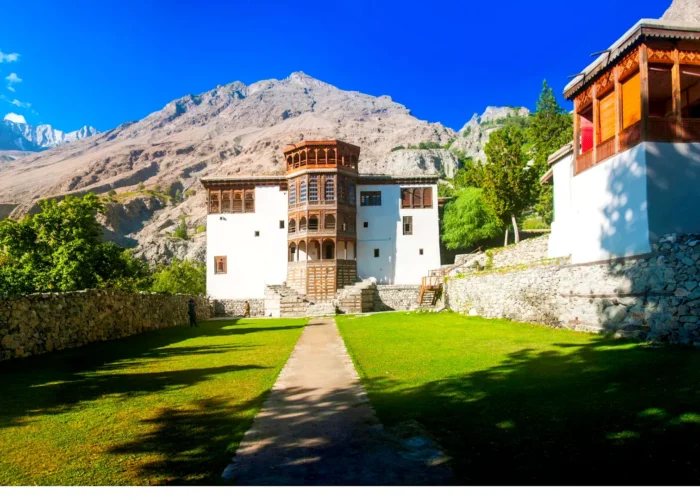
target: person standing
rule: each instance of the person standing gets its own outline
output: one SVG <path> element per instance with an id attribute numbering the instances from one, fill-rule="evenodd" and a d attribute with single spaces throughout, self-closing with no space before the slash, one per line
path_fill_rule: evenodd
<path id="1" fill-rule="evenodd" d="M 248 301 L 245 301 L 244 304 L 244 317 L 250 317 L 250 305 Z"/>
<path id="2" fill-rule="evenodd" d="M 188 314 L 190 323 L 190 327 L 198 327 L 196 316 L 196 304 L 192 297 L 190 298 L 188 302 Z"/>

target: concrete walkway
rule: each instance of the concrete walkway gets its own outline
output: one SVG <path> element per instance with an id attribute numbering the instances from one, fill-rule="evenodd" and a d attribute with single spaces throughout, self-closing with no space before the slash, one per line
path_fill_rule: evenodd
<path id="1" fill-rule="evenodd" d="M 246 433 L 232 462 L 223 473 L 223 477 L 240 485 L 392 485 L 447 484 L 452 476 L 446 458 L 431 439 L 414 432 L 398 434 L 386 431 L 377 420 L 332 318 L 317 318 L 308 324 L 250 430 Z"/>

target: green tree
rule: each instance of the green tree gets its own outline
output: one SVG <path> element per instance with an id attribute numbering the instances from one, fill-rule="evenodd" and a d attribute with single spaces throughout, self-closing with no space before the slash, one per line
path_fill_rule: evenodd
<path id="1" fill-rule="evenodd" d="M 157 268 L 153 276 L 152 291 L 157 292 L 202 295 L 206 293 L 206 267 L 202 262 L 180 261 L 175 257 L 169 265 L 162 265 Z"/>
<path id="2" fill-rule="evenodd" d="M 123 250 L 112 243 L 103 243 L 101 228 L 96 219 L 96 214 L 104 210 L 104 206 L 95 194 L 90 193 L 81 198 L 69 196 L 60 201 L 54 199 L 39 201 L 42 211 L 34 215 L 28 215 L 20 221 L 8 219 L 0 221 L 0 294 L 12 295 L 51 291 L 66 291 L 93 288 L 118 280 L 130 278 L 137 280 L 144 277 L 143 269 L 130 255 L 122 255 Z M 122 264 L 109 263 L 118 253 Z"/>
<path id="3" fill-rule="evenodd" d="M 466 248 L 484 240 L 492 238 L 499 234 L 502 229 L 501 221 L 490 212 L 484 200 L 482 190 L 474 187 L 468 187 L 457 192 L 456 197 L 445 206 L 442 223 L 443 229 L 442 239 L 448 249 Z"/>
<path id="4" fill-rule="evenodd" d="M 542 90 L 537 103 L 535 114 L 531 117 L 527 133 L 528 141 L 532 147 L 533 163 L 539 178 L 548 170 L 548 157 L 564 145 L 572 141 L 573 135 L 573 121 L 571 115 L 564 110 L 558 103 L 552 89 L 545 80 L 542 86 Z M 547 223 L 551 223 L 553 218 L 553 197 L 551 185 L 540 186 L 537 183 L 536 203 L 535 208 L 538 213 Z"/>
<path id="5" fill-rule="evenodd" d="M 141 182 L 137 185 L 137 189 L 139 192 L 143 192 L 145 190 L 145 186 L 143 182 Z"/>
<path id="6" fill-rule="evenodd" d="M 537 180 L 536 170 L 527 164 L 529 159 L 525 149 L 525 136 L 522 130 L 514 126 L 509 125 L 492 133 L 484 150 L 487 157 L 487 161 L 483 168 L 483 177 L 484 199 L 491 212 L 507 227 L 509 219 L 512 222 L 515 234 L 516 243 L 520 241 L 517 220 L 524 210 L 530 206 L 533 198 L 534 184 Z M 508 233 L 506 228 L 506 245 Z"/>
<path id="7" fill-rule="evenodd" d="M 173 237 L 182 239 L 186 240 L 190 238 L 187 231 L 186 220 L 184 216 L 180 217 L 180 222 L 176 228 L 173 233 Z"/>

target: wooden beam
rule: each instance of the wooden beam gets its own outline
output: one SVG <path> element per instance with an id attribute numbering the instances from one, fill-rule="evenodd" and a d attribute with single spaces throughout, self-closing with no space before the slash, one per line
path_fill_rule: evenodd
<path id="1" fill-rule="evenodd" d="M 597 96 L 597 86 L 594 84 L 592 87 L 592 94 L 593 116 L 593 165 L 597 164 L 597 147 L 599 140 L 600 129 L 599 118 L 599 102 Z"/>
<path id="2" fill-rule="evenodd" d="M 641 44 L 639 48 L 639 66 L 640 76 L 641 98 L 641 121 L 640 142 L 644 142 L 647 140 L 647 136 L 649 109 L 649 95 L 648 72 L 648 58 L 647 47 L 645 44 Z"/>
<path id="3" fill-rule="evenodd" d="M 673 50 L 672 82 L 672 108 L 675 121 L 674 132 L 674 139 L 679 140 L 682 135 L 682 122 L 681 109 L 682 105 L 681 88 L 681 80 L 679 59 L 679 55 L 677 47 Z"/>
<path id="4" fill-rule="evenodd" d="M 616 66 L 614 69 L 614 85 L 616 114 L 615 117 L 615 152 L 620 153 L 620 134 L 623 128 L 622 92 L 621 84 L 619 80 L 620 72 L 620 67 Z"/>

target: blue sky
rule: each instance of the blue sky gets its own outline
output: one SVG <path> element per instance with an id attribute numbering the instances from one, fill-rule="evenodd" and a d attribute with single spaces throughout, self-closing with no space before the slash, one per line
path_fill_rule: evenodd
<path id="1" fill-rule="evenodd" d="M 568 75 L 579 72 L 592 60 L 589 54 L 606 48 L 642 17 L 660 18 L 671 0 L 622 0 L 605 2 L 604 15 L 597 15 L 592 5 L 587 12 L 579 2 L 543 1 L 422 1 L 334 1 L 278 2 L 274 0 L 250 2 L 157 2 L 124 0 L 119 2 L 5 1 L 0 20 L 0 117 L 10 112 L 23 114 L 30 124 L 49 123 L 67 132 L 88 123 L 103 131 L 126 121 L 139 119 L 188 93 L 198 93 L 238 79 L 248 84 L 266 78 L 284 78 L 297 69 L 343 89 L 388 96 L 410 108 L 415 116 L 459 129 L 475 111 L 480 113 L 488 105 L 522 105 L 533 108 L 545 77 L 560 97 Z"/>

